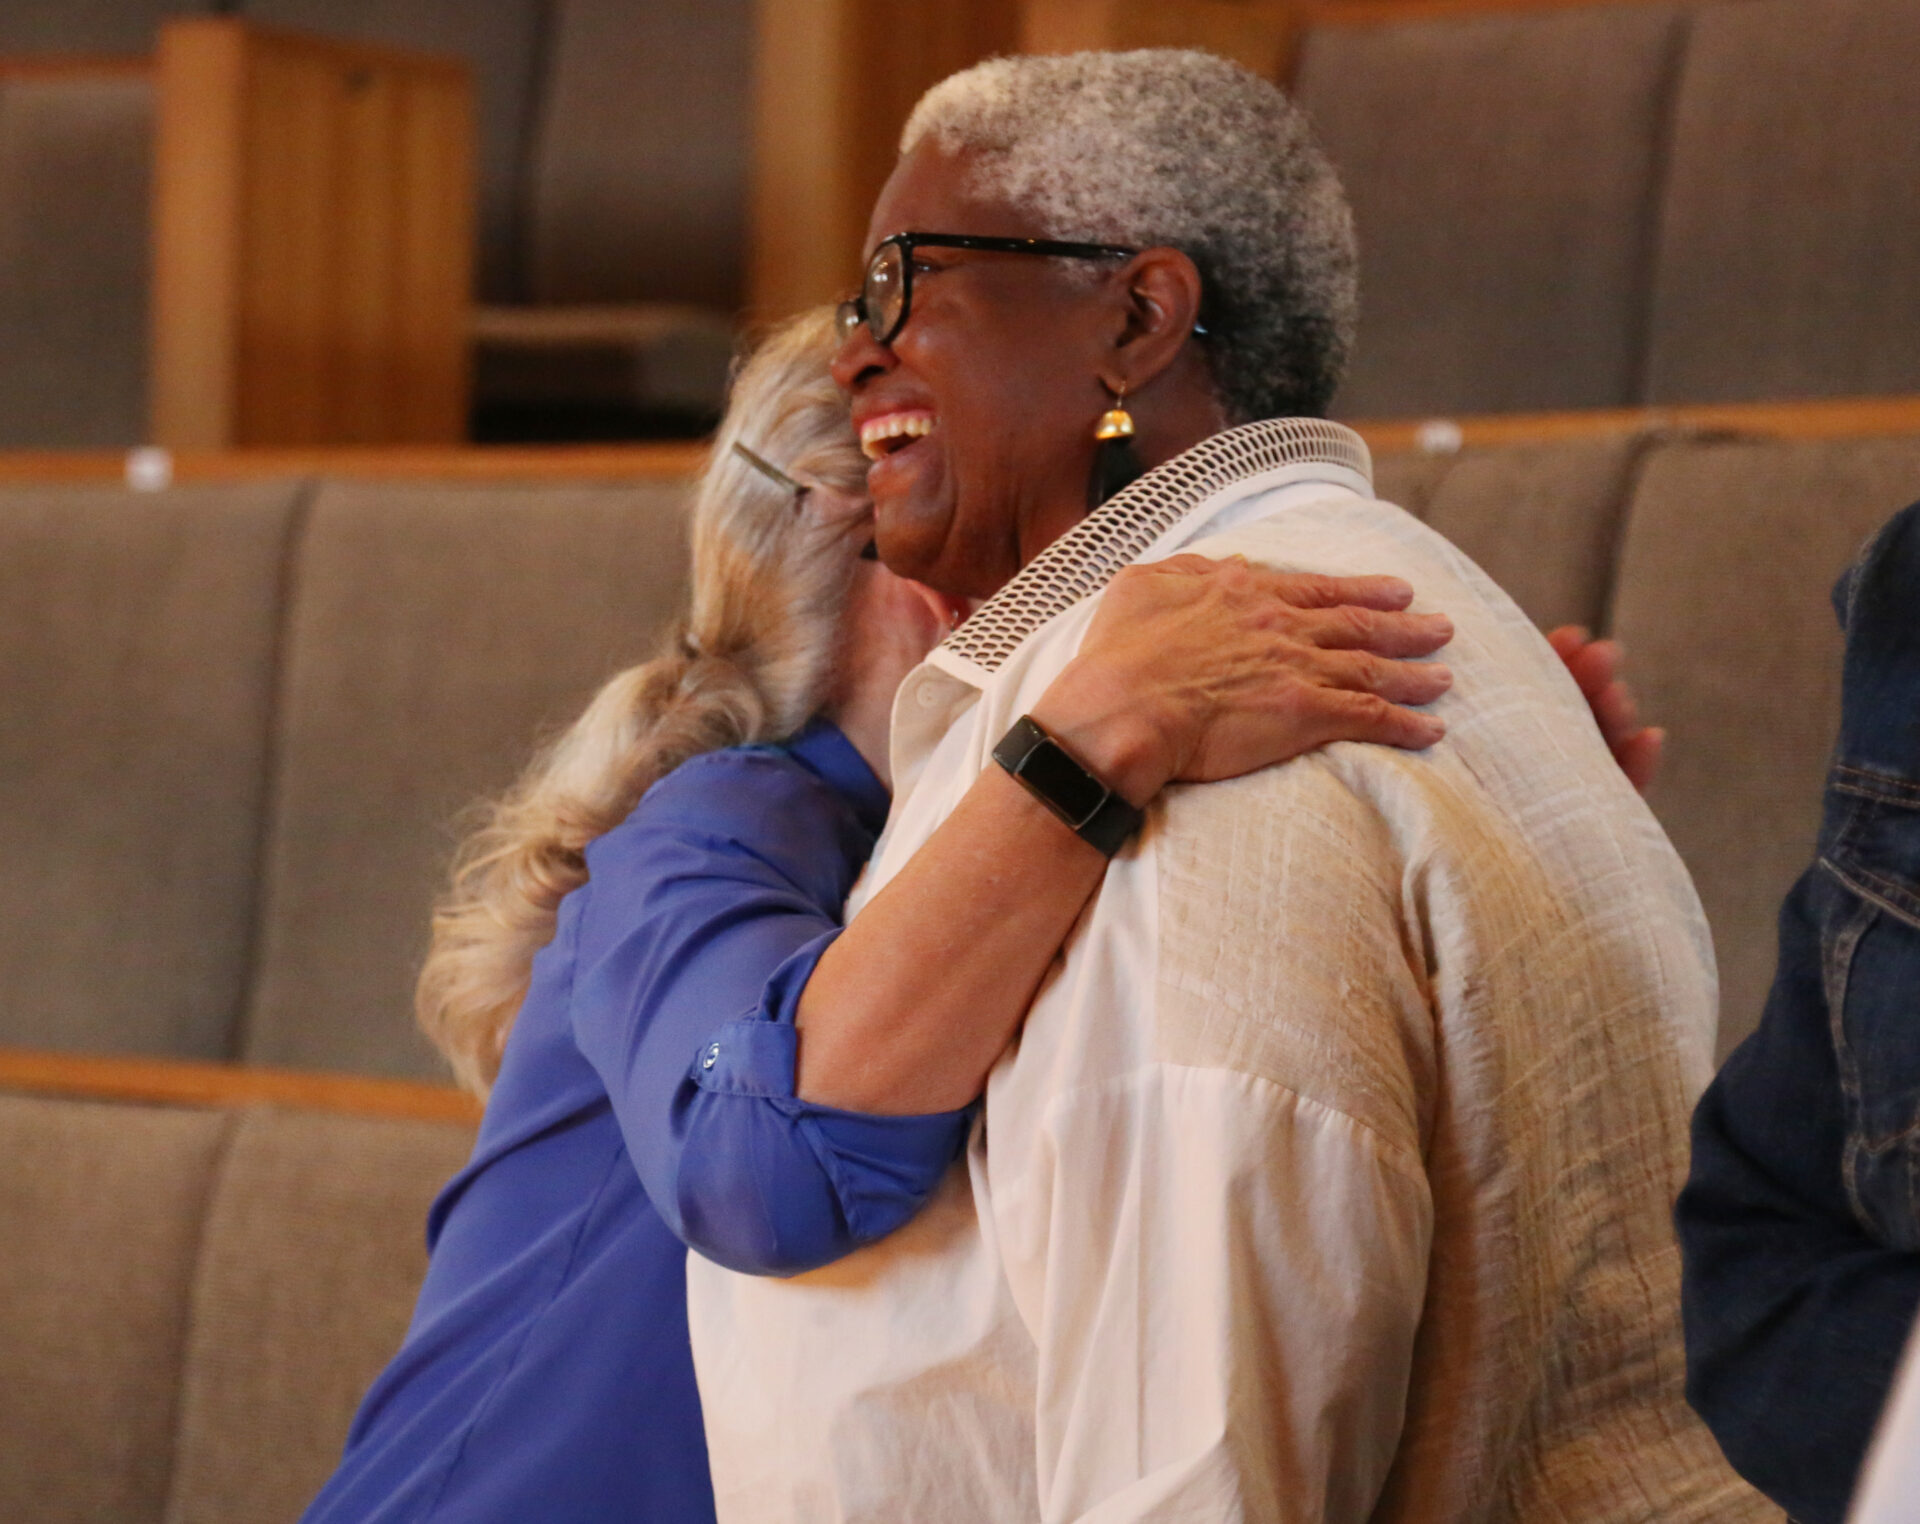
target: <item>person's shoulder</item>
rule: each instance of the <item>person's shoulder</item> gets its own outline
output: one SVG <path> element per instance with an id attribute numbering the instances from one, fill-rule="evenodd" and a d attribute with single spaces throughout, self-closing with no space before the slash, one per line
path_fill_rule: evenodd
<path id="1" fill-rule="evenodd" d="M 729 819 L 767 806 L 786 807 L 799 799 L 814 798 L 829 792 L 821 779 L 787 748 L 772 744 L 752 744 L 718 749 L 692 756 L 651 785 L 642 796 L 630 818 L 641 822 L 666 819 L 697 822 L 710 818 Z"/>
<path id="2" fill-rule="evenodd" d="M 1327 495 L 1241 518 L 1226 528 L 1206 533 L 1183 549 L 1209 558 L 1237 554 L 1285 569 L 1313 570 L 1342 575 L 1389 574 L 1448 583 L 1477 583 L 1477 570 L 1449 541 L 1401 507 L 1387 501 L 1347 491 L 1331 490 Z M 1471 590 L 1477 597 L 1483 590 L 1476 584 Z"/>
<path id="3" fill-rule="evenodd" d="M 716 749 L 691 756 L 657 781 L 649 791 L 672 795 L 734 790 L 741 787 L 778 788 L 817 779 L 788 747 L 772 743 L 756 743 Z"/>
<path id="4" fill-rule="evenodd" d="M 824 830 L 836 829 L 847 808 L 829 784 L 785 746 L 766 744 L 717 749 L 691 757 L 650 785 L 626 818 L 588 848 L 589 861 L 648 853 L 672 843 L 693 848 L 704 844 L 731 843 L 765 853 L 819 838 Z"/>

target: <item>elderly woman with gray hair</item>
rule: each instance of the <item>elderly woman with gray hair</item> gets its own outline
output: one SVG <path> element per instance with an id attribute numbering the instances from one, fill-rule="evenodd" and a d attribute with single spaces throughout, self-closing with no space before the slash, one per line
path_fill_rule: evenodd
<path id="1" fill-rule="evenodd" d="M 951 596 L 988 600 L 900 688 L 891 741 L 896 793 L 886 835 L 850 904 L 849 936 L 823 953 L 796 1005 L 802 1087 L 836 1107 L 937 1112 L 985 1094 L 964 1162 L 911 1223 L 828 1270 L 775 1281 L 690 1262 L 689 1313 L 721 1520 L 795 1520 L 1731 1520 L 1765 1516 L 1684 1403 L 1671 1201 L 1685 1174 L 1688 1111 L 1709 1073 L 1716 986 L 1706 923 L 1680 861 L 1601 743 L 1575 685 L 1519 610 L 1451 545 L 1373 495 L 1364 445 L 1324 418 L 1354 326 L 1355 247 L 1343 196 L 1299 117 L 1271 85 L 1205 54 L 1147 52 L 997 60 L 945 81 L 918 105 L 871 221 L 865 285 L 843 309 L 835 375 L 853 400 L 883 561 Z M 1229 782 L 1162 786 L 1242 771 L 1200 767 L 1076 680 L 1076 650 L 1158 637 L 1126 616 L 1133 580 L 1193 553 L 1271 569 L 1397 572 L 1456 622 L 1445 739 L 1419 753 L 1339 744 Z M 929 918 L 1011 967 L 1064 943 L 1008 1049 L 990 1023 L 964 1021 L 994 987 L 989 971 L 909 951 Z M 998 889 L 1013 857 L 1036 903 L 1085 910 L 1007 918 Z M 1071 725 L 1042 712 L 1067 687 L 1080 697 Z M 934 881 L 923 850 L 967 844 Z"/>
<path id="2" fill-rule="evenodd" d="M 831 330 L 810 315 L 776 334 L 746 366 L 694 502 L 694 601 L 658 659 L 613 679 L 468 843 L 420 982 L 420 1019 L 489 1107 L 473 1160 L 435 1203 L 432 1264 L 405 1346 L 365 1400 L 336 1475 L 309 1519 L 711 1518 L 714 1506 L 688 1347 L 683 1250 L 760 1275 L 808 1272 L 882 1238 L 913 1216 L 944 1177 L 971 1120 L 969 1108 L 1145 807 L 1170 782 L 1243 774 L 1331 740 L 1430 746 L 1444 726 L 1405 707 L 1447 686 L 1445 669 L 1396 659 L 1432 652 L 1451 632 L 1443 616 L 1405 613 L 1405 582 L 1380 577 L 1327 578 L 1163 553 L 1139 504 L 1157 472 L 1089 521 L 1118 519 L 1133 547 L 1075 567 L 1055 598 L 1105 588 L 1076 656 L 1023 690 L 1027 745 L 957 791 L 965 796 L 856 923 L 840 933 L 842 902 L 887 812 L 888 717 L 900 676 L 989 590 L 994 558 L 1019 561 L 1139 468 L 1115 407 L 1097 460 L 1079 442 L 1018 440 L 1017 408 L 977 419 L 967 469 L 1027 469 L 1049 517 L 1006 520 L 970 550 L 895 491 L 913 452 L 944 448 L 952 414 L 933 408 L 862 415 L 880 521 L 860 488 L 865 462 L 828 373 Z M 875 346 L 899 341 L 917 296 L 916 333 L 939 335 L 936 260 L 1073 252 L 986 232 L 888 240 L 843 322 Z M 1015 1506 L 973 1508 L 978 1489 L 902 1473 L 884 1445 L 841 1473 L 845 1513 L 1031 1517 L 1032 1445 L 976 1455 Z M 919 1414 L 964 1449 L 984 1412 L 1023 1408 L 1017 1339 L 970 1357 L 921 1387 Z M 1565 653 L 1630 770 L 1644 770 L 1654 738 L 1637 731 L 1609 655 L 1573 640 Z M 721 1459 L 730 1511 L 751 1518 L 832 1506 L 797 1465 L 770 1497 L 737 1501 L 757 1471 Z M 1308 455 L 1274 469 L 1295 488 L 1346 485 L 1366 469 L 1363 447 L 1330 428 L 1305 433 L 1348 452 L 1332 463 Z M 1128 252 L 1097 249 L 1037 316 L 1072 316 Z M 921 1304 L 926 1337 L 965 1336 L 978 1321 L 966 1302 Z M 1166 454 L 1164 395 L 1143 369 L 1144 447 Z M 876 534 L 891 559 L 920 565 L 940 590 L 911 583 L 861 555 Z M 1012 631 L 1001 599 L 963 631 L 1005 644 Z M 715 1433 L 728 1445 L 751 1406 L 723 1397 Z M 799 1354 L 739 1348 L 722 1331 L 708 1360 Z M 812 1395 L 803 1379 L 789 1391 L 797 1433 Z M 931 1224 L 952 1226 L 951 1176 Z M 966 485 L 960 515 L 993 506 Z"/>

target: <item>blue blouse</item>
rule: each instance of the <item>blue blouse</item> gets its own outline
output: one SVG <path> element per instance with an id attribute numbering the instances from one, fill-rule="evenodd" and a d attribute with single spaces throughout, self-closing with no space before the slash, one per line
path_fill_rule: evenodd
<path id="1" fill-rule="evenodd" d="M 562 902 L 552 943 L 540 953 L 469 1163 L 446 1187 L 428 1215 L 430 1266 L 404 1345 L 361 1404 L 339 1469 L 306 1514 L 307 1524 L 383 1521 L 711 1521 L 713 1504 L 685 1316 L 685 1246 L 738 1270 L 779 1276 L 823 1265 L 903 1224 L 928 1197 L 962 1145 L 970 1113 L 868 1117 L 810 1105 L 794 1097 L 794 1008 L 816 961 L 838 933 L 843 900 L 870 852 L 889 806 L 885 790 L 839 730 L 818 721 L 786 747 L 743 748 L 698 756 L 652 787 L 628 819 L 586 849 L 590 880 Z"/>

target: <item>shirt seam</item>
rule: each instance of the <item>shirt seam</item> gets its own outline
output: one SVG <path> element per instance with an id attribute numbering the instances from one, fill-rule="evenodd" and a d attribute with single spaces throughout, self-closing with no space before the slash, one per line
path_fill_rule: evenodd
<path id="1" fill-rule="evenodd" d="M 1229 1076 L 1270 1092 L 1282 1103 L 1288 1100 L 1350 1124 L 1368 1139 L 1375 1153 L 1396 1173 L 1425 1188 L 1431 1188 L 1420 1152 L 1398 1145 L 1370 1123 L 1344 1109 L 1261 1075 L 1223 1065 L 1182 1063 L 1177 1061 L 1154 1059 L 1118 1074 L 1072 1086 L 1049 1099 L 1044 1108 L 1042 1126 L 1051 1131 L 1058 1115 L 1083 1098 L 1116 1092 L 1132 1087 L 1140 1078 L 1155 1072 Z"/>
<path id="2" fill-rule="evenodd" d="M 494 1406 L 525 1353 L 526 1345 L 572 1280 L 586 1232 L 626 1152 L 624 1142 L 615 1145 L 599 1181 L 585 1205 L 568 1248 L 564 1264 L 536 1314 L 529 1317 L 499 1373 L 473 1409 L 461 1430 L 434 1495 L 421 1516 L 422 1524 L 429 1524 L 438 1512 L 475 1432 Z"/>

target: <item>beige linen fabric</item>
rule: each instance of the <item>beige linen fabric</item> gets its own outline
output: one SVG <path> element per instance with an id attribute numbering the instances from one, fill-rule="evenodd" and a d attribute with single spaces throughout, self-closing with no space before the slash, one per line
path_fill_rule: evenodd
<path id="1" fill-rule="evenodd" d="M 784 1282 L 751 1280 L 690 1260 L 690 1313 L 722 1521 L 993 1520 L 1727 1520 L 1762 1516 L 1684 1405 L 1670 1202 L 1684 1173 L 1687 1113 L 1709 1070 L 1715 985 L 1705 923 L 1679 860 L 1609 758 L 1573 685 L 1523 614 L 1462 555 L 1340 466 L 1306 460 L 1248 477 L 1188 508 L 1146 555 L 1191 549 L 1331 572 L 1398 571 L 1457 622 L 1446 742 L 1421 756 L 1347 744 L 1234 783 L 1168 790 L 1105 880 L 990 1085 L 964 1168 L 918 1222 L 833 1268 Z M 862 894 L 887 881 L 963 795 L 998 737 L 1072 656 L 1096 605 L 1088 598 L 1049 620 L 990 672 L 944 648 L 906 682 L 895 712 L 896 809 Z"/>

